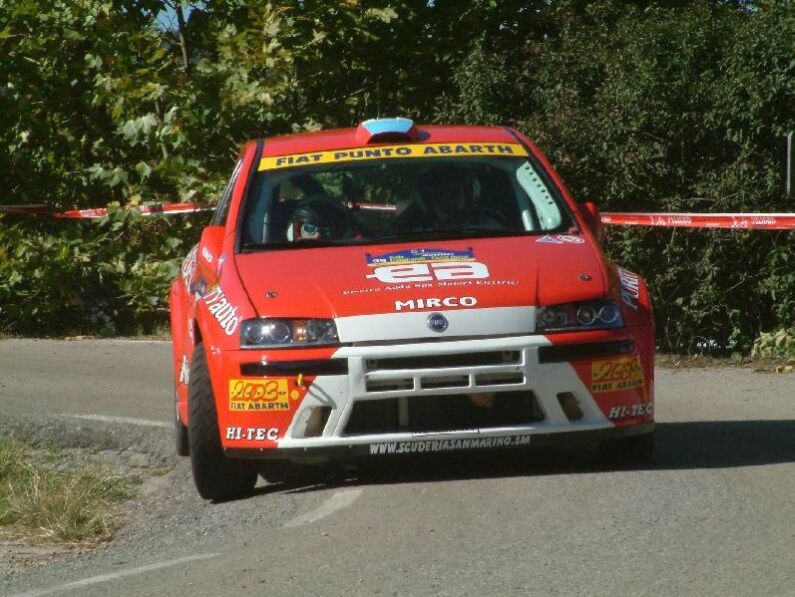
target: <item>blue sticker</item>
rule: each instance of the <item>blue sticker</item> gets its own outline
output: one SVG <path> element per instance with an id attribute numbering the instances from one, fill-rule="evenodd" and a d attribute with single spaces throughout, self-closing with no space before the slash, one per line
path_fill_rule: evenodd
<path id="1" fill-rule="evenodd" d="M 563 241 L 556 237 L 548 235 L 544 235 L 536 240 L 537 243 L 550 244 L 563 244 Z"/>
<path id="2" fill-rule="evenodd" d="M 392 252 L 374 256 L 366 254 L 367 265 L 373 267 L 387 265 L 395 265 L 417 263 L 426 263 L 452 261 L 469 261 L 474 260 L 474 254 L 473 249 L 460 250 L 434 249 L 412 249 Z"/>
<path id="3" fill-rule="evenodd" d="M 586 242 L 582 236 L 566 234 L 558 234 L 556 235 L 544 235 L 535 241 L 539 243 L 550 244 L 582 244 Z"/>

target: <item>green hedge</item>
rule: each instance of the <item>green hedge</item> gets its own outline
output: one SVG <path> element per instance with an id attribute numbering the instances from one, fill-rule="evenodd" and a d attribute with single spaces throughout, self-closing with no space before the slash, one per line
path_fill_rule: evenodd
<path id="1" fill-rule="evenodd" d="M 407 115 L 421 121 L 511 124 L 523 129 L 548 153 L 579 201 L 591 200 L 611 211 L 792 211 L 793 199 L 781 197 L 780 139 L 795 126 L 795 6 L 791 2 L 755 1 L 646 2 L 559 0 L 452 1 L 402 0 L 353 0 L 342 2 L 237 1 L 194 4 L 182 36 L 156 25 L 165 0 L 7 0 L 0 15 L 0 186 L 6 192 L 0 203 L 47 203 L 58 208 L 175 200 L 213 201 L 231 170 L 237 150 L 246 138 L 356 123 L 374 115 Z M 115 333 L 144 326 L 162 316 L 168 284 L 188 246 L 196 240 L 201 217 L 143 218 L 122 211 L 97 224 L 6 217 L 0 220 L 0 330 L 11 333 L 57 334 L 77 330 Z M 661 348 L 689 352 L 705 340 L 725 348 L 747 350 L 760 332 L 795 326 L 795 244 L 792 233 L 612 229 L 607 248 L 616 259 L 647 276 L 654 296 Z"/>

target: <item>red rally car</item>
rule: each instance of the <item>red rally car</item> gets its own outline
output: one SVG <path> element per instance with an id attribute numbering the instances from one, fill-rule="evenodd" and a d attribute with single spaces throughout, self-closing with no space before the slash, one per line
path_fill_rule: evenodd
<path id="1" fill-rule="evenodd" d="M 594 204 L 576 204 L 547 160 L 523 134 L 506 127 L 418 126 L 406 118 L 368 120 L 355 128 L 278 137 L 247 142 L 211 222 L 187 257 L 170 294 L 176 400 L 177 452 L 190 456 L 196 485 L 203 498 L 216 499 L 245 495 L 253 489 L 258 475 L 290 461 L 548 445 L 567 447 L 600 445 L 645 458 L 653 455 L 653 324 L 648 291 L 641 277 L 608 261 L 599 246 L 600 220 Z"/>

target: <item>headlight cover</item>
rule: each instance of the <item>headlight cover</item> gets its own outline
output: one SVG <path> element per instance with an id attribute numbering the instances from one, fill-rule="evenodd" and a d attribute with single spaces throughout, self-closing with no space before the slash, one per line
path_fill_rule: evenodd
<path id="1" fill-rule="evenodd" d="M 610 300 L 601 300 L 540 307 L 536 313 L 536 331 L 541 332 L 601 329 L 623 327 L 623 321 L 620 307 L 616 301 Z"/>
<path id="2" fill-rule="evenodd" d="M 241 327 L 240 338 L 241 348 L 273 348 L 334 345 L 339 343 L 336 327 L 334 321 L 330 319 L 303 319 L 261 318 L 244 321 Z"/>

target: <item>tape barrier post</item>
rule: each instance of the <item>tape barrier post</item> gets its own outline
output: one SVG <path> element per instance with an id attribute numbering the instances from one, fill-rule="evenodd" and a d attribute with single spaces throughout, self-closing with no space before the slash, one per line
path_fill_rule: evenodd
<path id="1" fill-rule="evenodd" d="M 790 131 L 785 138 L 784 174 L 784 194 L 788 197 L 793 197 L 793 186 L 795 183 L 795 160 L 795 156 L 793 156 L 793 131 Z"/>
<path id="2" fill-rule="evenodd" d="M 722 213 L 714 214 L 692 213 L 626 213 L 604 212 L 601 216 L 601 222 L 606 225 L 635 226 L 643 226 L 673 228 L 727 229 L 738 230 L 795 230 L 795 213 Z"/>

